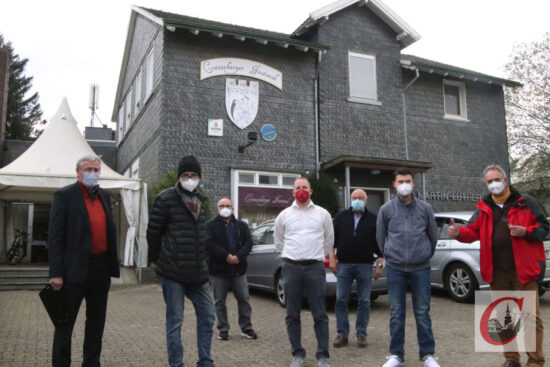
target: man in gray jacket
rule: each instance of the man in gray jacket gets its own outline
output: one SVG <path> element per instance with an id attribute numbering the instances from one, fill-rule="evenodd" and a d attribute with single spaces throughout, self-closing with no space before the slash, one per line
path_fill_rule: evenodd
<path id="1" fill-rule="evenodd" d="M 413 172 L 405 167 L 395 170 L 393 185 L 397 192 L 397 197 L 382 206 L 379 212 L 377 222 L 377 241 L 385 259 L 387 283 L 390 306 L 390 355 L 383 367 L 393 367 L 402 366 L 404 361 L 404 340 L 407 284 L 410 284 L 413 307 L 417 328 L 417 338 L 419 346 L 419 355 L 425 367 L 439 367 L 437 359 L 433 357 L 435 345 L 429 312 L 431 292 L 430 279 L 430 260 L 433 255 L 437 241 L 437 227 L 433 211 L 429 204 L 414 197 L 412 193 L 414 185 Z"/>

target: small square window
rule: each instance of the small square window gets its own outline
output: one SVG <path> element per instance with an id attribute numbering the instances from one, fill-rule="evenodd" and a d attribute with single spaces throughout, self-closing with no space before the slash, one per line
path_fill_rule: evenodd
<path id="1" fill-rule="evenodd" d="M 272 185 L 277 185 L 278 183 L 278 176 L 272 175 L 259 175 L 259 184 Z"/>
<path id="2" fill-rule="evenodd" d="M 239 183 L 242 184 L 254 184 L 254 176 L 256 176 L 252 173 L 239 173 Z"/>
<path id="3" fill-rule="evenodd" d="M 283 176 L 282 181 L 282 185 L 285 186 L 293 187 L 294 182 L 296 178 L 297 177 L 291 176 Z"/>
<path id="4" fill-rule="evenodd" d="M 466 99 L 466 90 L 464 82 L 459 82 L 448 80 L 443 80 L 444 109 L 444 118 L 458 119 L 467 120 Z"/>

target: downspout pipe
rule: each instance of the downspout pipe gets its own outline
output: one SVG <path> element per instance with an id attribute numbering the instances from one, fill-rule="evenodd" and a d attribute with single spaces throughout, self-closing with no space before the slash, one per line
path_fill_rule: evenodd
<path id="1" fill-rule="evenodd" d="M 406 101 L 405 97 L 405 93 L 408 88 L 419 78 L 419 72 L 418 68 L 414 68 L 416 74 L 414 78 L 403 88 L 402 93 L 403 115 L 404 138 L 405 146 L 405 160 L 409 160 L 408 138 L 407 127 Z"/>
<path id="2" fill-rule="evenodd" d="M 319 108 L 320 110 L 319 101 L 319 74 L 320 65 L 322 58 L 322 51 L 318 51 L 316 63 L 315 75 L 314 84 L 314 108 L 315 130 L 315 168 L 316 178 L 319 179 L 320 175 L 320 126 L 319 115 L 320 115 Z"/>

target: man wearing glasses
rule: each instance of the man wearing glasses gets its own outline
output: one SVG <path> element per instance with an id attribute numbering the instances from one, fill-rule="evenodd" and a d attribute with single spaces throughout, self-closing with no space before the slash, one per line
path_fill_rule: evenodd
<path id="1" fill-rule="evenodd" d="M 201 167 L 194 155 L 181 158 L 178 167 L 179 180 L 175 186 L 161 192 L 157 197 L 153 205 L 147 231 L 147 239 L 149 246 L 149 255 L 152 263 L 156 263 L 155 270 L 160 279 L 166 306 L 166 334 L 168 357 L 170 367 L 183 367 L 183 347 L 181 339 L 181 332 L 183 321 L 185 297 L 189 298 L 195 309 L 197 324 L 197 346 L 199 359 L 197 363 L 198 367 L 213 367 L 211 355 L 211 342 L 215 317 L 213 302 L 208 283 L 208 269 L 206 263 L 206 248 L 210 243 L 206 229 L 204 199 L 197 189 L 201 175 Z"/>
<path id="2" fill-rule="evenodd" d="M 238 319 L 242 337 L 249 339 L 257 339 L 257 335 L 251 325 L 251 308 L 249 300 L 248 285 L 246 277 L 247 263 L 246 259 L 252 249 L 252 242 L 250 232 L 246 223 L 236 218 L 233 214 L 233 208 L 231 200 L 223 197 L 217 204 L 218 216 L 207 223 L 207 228 L 214 245 L 209 248 L 210 257 L 209 264 L 210 278 L 213 289 L 217 320 L 218 340 L 228 340 L 230 327 L 227 315 L 226 300 L 229 289 L 233 291 L 238 304 Z"/>

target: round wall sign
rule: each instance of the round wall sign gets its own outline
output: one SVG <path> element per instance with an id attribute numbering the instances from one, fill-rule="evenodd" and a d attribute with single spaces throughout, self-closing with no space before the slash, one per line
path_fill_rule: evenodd
<path id="1" fill-rule="evenodd" d="M 261 129 L 260 133 L 263 140 L 270 142 L 275 140 L 277 136 L 277 132 L 275 127 L 273 125 L 269 124 L 264 124 Z"/>

